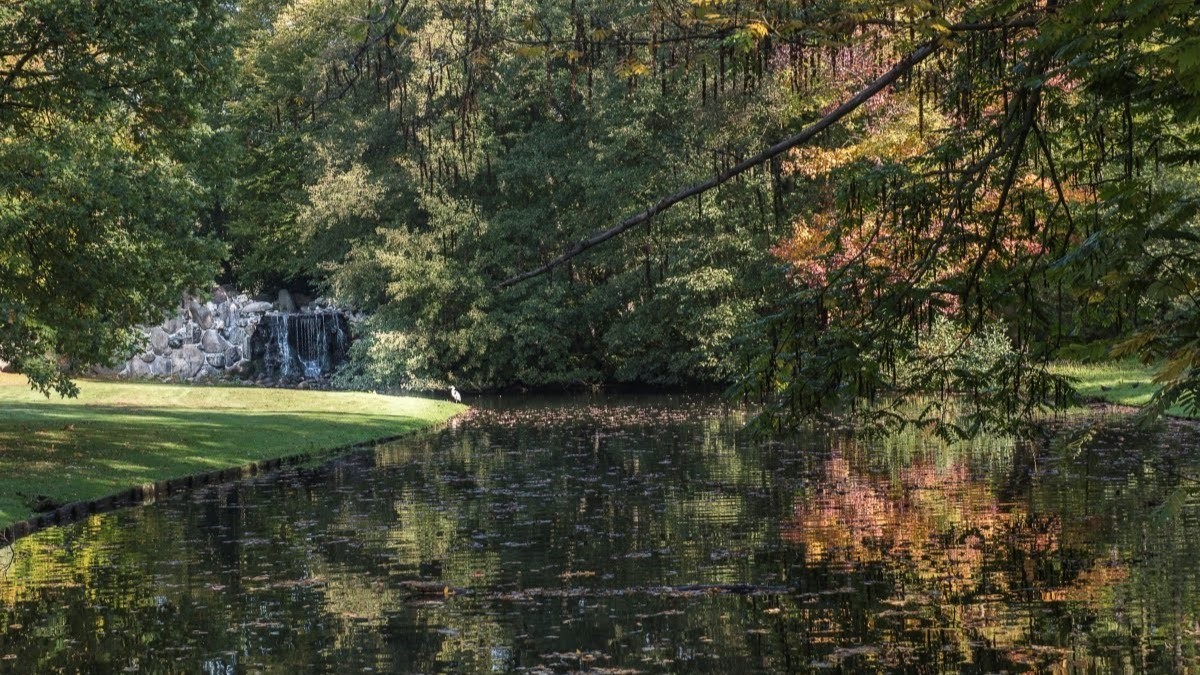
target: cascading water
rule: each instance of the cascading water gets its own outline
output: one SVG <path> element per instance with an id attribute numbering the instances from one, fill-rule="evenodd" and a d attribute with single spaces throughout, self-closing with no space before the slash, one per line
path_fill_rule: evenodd
<path id="1" fill-rule="evenodd" d="M 284 381 L 303 378 L 316 379 L 329 374 L 346 359 L 348 348 L 346 317 L 338 311 L 319 311 L 308 313 L 275 313 L 264 316 L 252 338 L 251 359 L 261 365 L 262 370 L 269 379 Z"/>
<path id="2" fill-rule="evenodd" d="M 287 378 L 290 374 L 292 359 L 292 355 L 289 343 L 289 323 L 286 315 L 269 316 L 272 328 L 274 353 L 274 359 L 268 361 L 268 373 L 273 364 L 277 371 L 272 375 L 282 378 Z"/>

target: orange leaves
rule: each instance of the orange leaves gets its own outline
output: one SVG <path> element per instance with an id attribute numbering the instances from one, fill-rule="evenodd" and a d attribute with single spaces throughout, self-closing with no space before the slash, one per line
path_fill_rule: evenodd
<path id="1" fill-rule="evenodd" d="M 794 274 L 801 281 L 809 285 L 822 285 L 827 281 L 828 266 L 825 259 L 833 248 L 827 238 L 830 229 L 828 217 L 821 214 L 816 214 L 813 225 L 797 222 L 791 237 L 785 240 L 771 250 L 773 255 L 792 264 Z"/>

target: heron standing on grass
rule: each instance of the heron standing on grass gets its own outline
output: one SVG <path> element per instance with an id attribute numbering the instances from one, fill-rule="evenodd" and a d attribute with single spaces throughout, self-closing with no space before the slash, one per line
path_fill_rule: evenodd
<path id="1" fill-rule="evenodd" d="M 452 385 L 450 388 L 450 394 L 455 403 L 461 403 L 462 397 L 459 391 Z"/>

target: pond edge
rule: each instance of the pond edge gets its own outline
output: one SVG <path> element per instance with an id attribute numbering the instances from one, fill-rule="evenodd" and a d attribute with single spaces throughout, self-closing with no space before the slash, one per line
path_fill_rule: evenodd
<path id="1" fill-rule="evenodd" d="M 106 513 L 122 509 L 153 504 L 160 497 L 195 491 L 208 486 L 230 483 L 318 460 L 330 460 L 338 456 L 359 450 L 363 450 L 425 434 L 435 434 L 447 428 L 453 420 L 468 412 L 470 407 L 438 423 L 397 434 L 343 446 L 266 459 L 240 465 L 137 485 L 110 495 L 70 503 L 48 512 L 36 514 L 29 518 L 8 524 L 0 528 L 0 548 L 8 547 L 25 537 L 49 528 L 77 523 L 92 515 Z"/>

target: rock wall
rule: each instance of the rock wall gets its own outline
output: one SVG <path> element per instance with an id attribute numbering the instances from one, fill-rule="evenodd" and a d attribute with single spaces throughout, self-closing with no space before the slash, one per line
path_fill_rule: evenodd
<path id="1" fill-rule="evenodd" d="M 292 316 L 332 315 L 345 326 L 345 320 L 340 312 L 326 307 L 320 301 L 307 305 L 297 313 L 293 298 L 282 290 L 276 303 L 252 299 L 246 294 L 234 295 L 222 288 L 216 288 L 210 301 L 185 296 L 177 312 L 159 324 L 145 329 L 146 349 L 117 367 L 118 377 L 133 379 L 171 379 L 190 381 L 215 378 L 264 379 L 283 380 L 263 362 L 263 348 L 253 340 L 261 325 L 265 331 Z M 316 370 L 300 368 L 297 376 L 284 372 L 291 379 L 321 379 L 340 362 L 334 357 L 322 362 L 323 367 Z M 345 346 L 335 357 L 344 358 Z"/>

